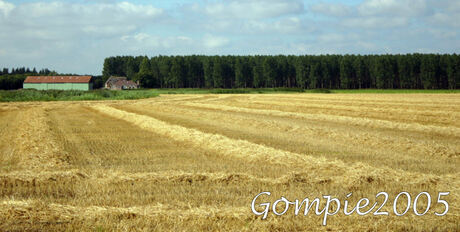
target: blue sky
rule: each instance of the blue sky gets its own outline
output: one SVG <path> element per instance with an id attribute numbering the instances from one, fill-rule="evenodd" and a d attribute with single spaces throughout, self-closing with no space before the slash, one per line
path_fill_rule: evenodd
<path id="1" fill-rule="evenodd" d="M 179 55 L 198 54 L 213 55 L 242 54 L 343 54 L 347 53 L 360 54 L 404 53 L 460 53 L 460 1 L 444 0 L 370 0 L 330 1 L 274 0 L 159 0 L 155 1 L 135 0 L 130 1 L 100 0 L 51 1 L 47 0 L 0 0 L 0 67 L 18 67 L 22 66 L 54 69 L 59 72 L 100 75 L 104 57 L 119 55 Z"/>

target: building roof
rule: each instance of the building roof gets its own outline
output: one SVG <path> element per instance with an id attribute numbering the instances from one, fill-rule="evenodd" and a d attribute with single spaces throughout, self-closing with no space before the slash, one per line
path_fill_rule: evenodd
<path id="1" fill-rule="evenodd" d="M 129 80 L 119 80 L 115 82 L 114 85 L 117 86 L 124 86 L 122 85 L 129 86 L 136 86 L 138 85 L 134 82 Z"/>
<path id="2" fill-rule="evenodd" d="M 29 76 L 25 79 L 24 83 L 89 83 L 91 79 L 91 76 Z"/>
<path id="3" fill-rule="evenodd" d="M 109 88 L 114 87 L 122 88 L 123 86 L 136 87 L 137 89 L 138 85 L 138 84 L 130 80 L 126 80 L 128 79 L 125 77 L 118 77 L 112 76 L 105 82 L 106 86 L 109 85 Z"/>
<path id="4" fill-rule="evenodd" d="M 113 76 L 109 77 L 105 83 L 106 84 L 113 84 L 121 80 L 127 80 L 127 78 L 126 77 L 122 77 Z"/>

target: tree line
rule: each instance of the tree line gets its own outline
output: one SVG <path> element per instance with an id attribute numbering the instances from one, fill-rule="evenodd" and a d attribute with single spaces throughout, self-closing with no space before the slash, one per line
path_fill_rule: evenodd
<path id="1" fill-rule="evenodd" d="M 104 82 L 109 76 L 125 76 L 129 79 L 139 81 L 144 88 L 247 88 L 280 87 L 313 89 L 318 88 L 341 89 L 358 89 L 367 88 L 390 89 L 455 89 L 460 88 L 460 56 L 456 54 L 406 54 L 404 55 L 321 55 L 317 56 L 309 55 L 295 56 L 291 55 L 263 56 L 204 56 L 200 55 L 182 56 L 156 56 L 150 58 L 146 56 L 123 56 L 109 57 L 105 59 L 102 73 Z"/>
<path id="2" fill-rule="evenodd" d="M 5 90 L 17 89 L 22 88 L 24 80 L 25 80 L 27 76 L 32 75 L 59 75 L 55 72 L 45 68 L 38 71 L 34 68 L 32 69 L 24 67 L 19 67 L 21 68 L 12 68 L 11 71 L 7 68 L 4 68 L 0 70 L 0 89 Z"/>

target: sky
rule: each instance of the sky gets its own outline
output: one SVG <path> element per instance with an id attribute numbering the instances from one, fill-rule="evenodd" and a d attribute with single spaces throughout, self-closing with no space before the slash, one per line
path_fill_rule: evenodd
<path id="1" fill-rule="evenodd" d="M 0 67 L 24 67 L 48 68 L 63 73 L 100 75 L 105 57 L 121 55 L 146 55 L 150 57 L 160 55 L 253 55 L 348 54 L 445 53 L 460 53 L 460 0 L 353 0 L 343 1 L 325 0 L 321 1 L 299 0 L 160 0 L 153 1 L 139 0 L 124 1 L 110 0 L 84 0 L 62 1 L 38 0 L 0 0 Z"/>

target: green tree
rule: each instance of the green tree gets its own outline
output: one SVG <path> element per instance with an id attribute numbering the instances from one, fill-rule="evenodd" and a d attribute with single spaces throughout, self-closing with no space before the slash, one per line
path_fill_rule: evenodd
<path id="1" fill-rule="evenodd" d="M 139 81 L 142 87 L 148 87 L 150 84 L 153 78 L 153 75 L 150 64 L 150 60 L 146 57 L 145 56 L 140 65 L 139 72 L 135 75 L 134 76 L 133 80 L 135 81 Z"/>
<path id="2" fill-rule="evenodd" d="M 216 88 L 223 88 L 224 86 L 224 66 L 223 61 L 221 57 L 216 57 L 214 58 L 213 67 L 213 87 Z"/>
<path id="3" fill-rule="evenodd" d="M 400 83 L 400 87 L 405 89 L 409 89 L 414 87 L 415 83 L 414 82 L 414 78 L 411 77 L 411 67 L 409 61 L 409 57 L 405 55 L 403 55 L 398 57 L 397 62 L 399 77 Z"/>
<path id="4" fill-rule="evenodd" d="M 308 60 L 307 57 L 303 56 L 301 56 L 296 59 L 296 64 L 295 68 L 296 72 L 296 81 L 298 85 L 298 87 L 303 88 L 305 88 L 309 86 L 308 78 L 309 72 Z"/>
<path id="5" fill-rule="evenodd" d="M 203 62 L 204 80 L 204 86 L 207 88 L 211 88 L 214 86 L 213 75 L 213 61 L 211 57 L 205 57 L 204 59 L 203 57 Z"/>
<path id="6" fill-rule="evenodd" d="M 423 56 L 420 67 L 421 77 L 423 88 L 428 89 L 434 89 L 436 86 L 436 69 L 435 60 L 434 56 L 430 55 L 426 56 Z"/>
<path id="7" fill-rule="evenodd" d="M 354 71 L 352 66 L 353 60 L 353 59 L 350 55 L 347 55 L 343 56 L 340 62 L 340 78 L 341 88 L 346 89 L 353 88 Z"/>
<path id="8" fill-rule="evenodd" d="M 264 72 L 261 58 L 257 56 L 254 62 L 255 63 L 253 67 L 253 86 L 256 88 L 266 87 L 265 86 L 266 81 L 264 79 Z"/>
<path id="9" fill-rule="evenodd" d="M 185 87 L 185 83 L 186 77 L 187 72 L 186 72 L 183 58 L 181 57 L 174 57 L 172 60 L 171 70 L 170 72 L 171 80 L 173 84 L 173 88 L 181 88 Z"/>
<path id="10" fill-rule="evenodd" d="M 275 60 L 272 56 L 266 56 L 264 60 L 263 65 L 264 77 L 266 82 L 266 86 L 269 87 L 274 87 L 276 86 L 277 66 Z"/>
<path id="11" fill-rule="evenodd" d="M 235 86 L 239 88 L 246 87 L 245 75 L 244 71 L 244 67 L 242 59 L 238 57 L 236 60 L 235 65 Z"/>
<path id="12" fill-rule="evenodd" d="M 458 55 L 454 54 L 454 55 L 448 57 L 447 64 L 447 71 L 448 87 L 449 89 L 453 89 L 458 88 L 457 85 L 460 84 L 460 60 Z"/>
<path id="13" fill-rule="evenodd" d="M 314 59 L 310 65 L 309 80 L 310 78 L 310 85 L 309 87 L 313 89 L 322 87 L 321 86 L 322 81 L 321 74 L 321 64 L 319 61 L 315 60 Z"/>

